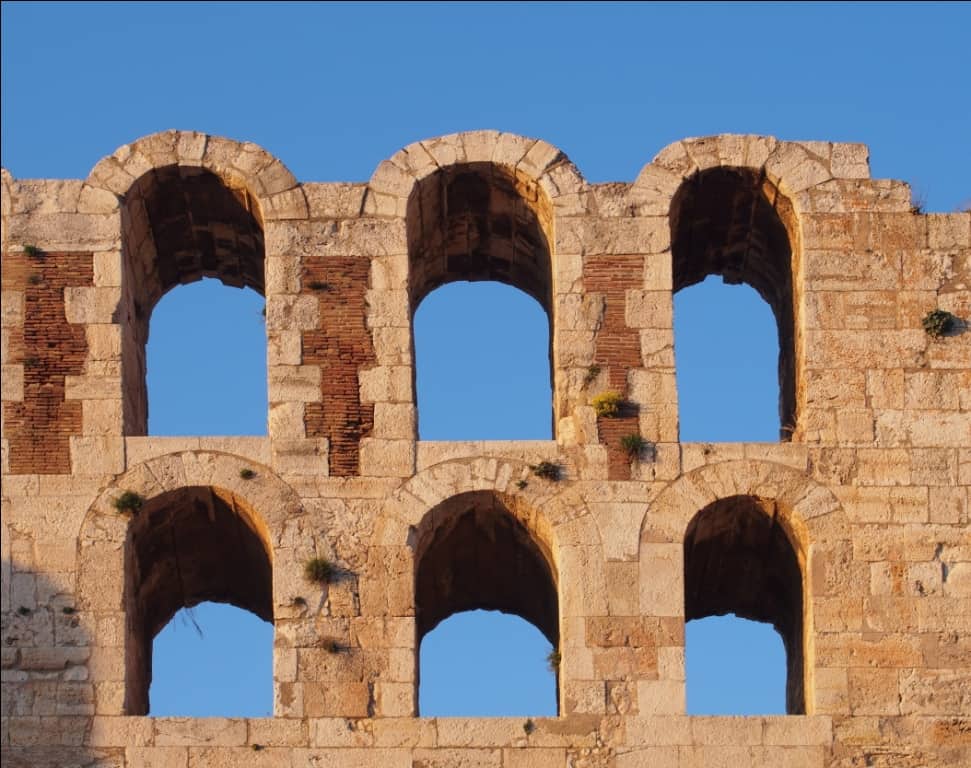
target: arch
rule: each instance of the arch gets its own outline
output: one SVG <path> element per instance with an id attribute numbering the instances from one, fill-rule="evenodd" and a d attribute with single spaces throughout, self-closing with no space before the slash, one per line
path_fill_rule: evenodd
<path id="1" fill-rule="evenodd" d="M 554 647 L 558 646 L 559 630 L 557 576 L 549 543 L 536 527 L 537 517 L 513 496 L 492 491 L 469 491 L 451 497 L 428 511 L 413 532 L 415 567 L 416 615 L 418 642 L 441 621 L 455 613 L 479 609 L 499 610 L 519 616 L 540 629 Z"/>
<path id="2" fill-rule="evenodd" d="M 771 624 L 782 638 L 787 658 L 786 709 L 791 714 L 805 713 L 805 651 L 804 588 L 806 568 L 806 554 L 799 541 L 789 529 L 785 513 L 774 500 L 748 495 L 737 495 L 717 500 L 696 513 L 689 524 L 684 539 L 685 621 L 732 613 L 740 618 Z"/>
<path id="3" fill-rule="evenodd" d="M 404 547 L 414 553 L 415 532 L 428 511 L 465 490 L 486 491 L 515 497 L 514 507 L 524 524 L 544 541 L 551 555 L 553 567 L 559 572 L 561 565 L 559 552 L 564 546 L 587 547 L 602 552 L 599 529 L 583 498 L 575 489 L 536 479 L 528 462 L 518 458 L 497 457 L 493 458 L 458 459 L 436 463 L 421 470 L 405 483 L 388 499 L 374 525 L 370 547 Z M 602 556 L 594 559 L 601 562 Z"/>
<path id="4" fill-rule="evenodd" d="M 416 185 L 432 174 L 449 167 L 473 163 L 486 163 L 504 167 L 533 180 L 554 204 L 580 192 L 587 185 L 578 169 L 562 151 L 544 141 L 492 130 L 483 130 L 457 133 L 414 142 L 379 164 L 368 183 L 371 212 L 402 216 L 406 214 L 407 202 Z"/>
<path id="5" fill-rule="evenodd" d="M 641 169 L 633 185 L 634 189 L 644 191 L 653 190 L 672 197 L 682 181 L 702 171 L 719 167 L 740 167 L 756 172 L 765 172 L 767 178 L 787 196 L 801 204 L 807 200 L 803 193 L 813 187 L 830 181 L 837 175 L 833 169 L 840 164 L 834 157 L 834 148 L 848 146 L 823 142 L 797 142 L 781 141 L 771 136 L 724 134 L 712 136 L 682 139 L 662 148 L 653 159 Z M 851 174 L 847 168 L 837 168 L 839 177 L 853 178 L 859 176 L 858 171 Z"/>
<path id="6" fill-rule="evenodd" d="M 719 275 L 729 284 L 748 283 L 772 308 L 776 321 L 779 345 L 778 369 L 780 437 L 789 440 L 797 425 L 797 381 L 796 284 L 794 278 L 798 273 L 799 245 L 796 217 L 792 203 L 768 178 L 765 172 L 739 167 L 720 166 L 696 172 L 683 182 L 672 200 L 670 214 L 673 291 L 702 282 L 708 275 Z"/>
<path id="7" fill-rule="evenodd" d="M 203 167 L 171 164 L 148 170 L 135 181 L 125 195 L 122 213 L 123 224 L 122 333 L 122 367 L 124 428 L 126 434 L 146 434 L 148 419 L 145 348 L 152 311 L 161 297 L 176 286 L 211 276 L 232 287 L 247 287 L 264 295 L 264 269 L 265 257 L 263 225 L 257 201 L 245 187 L 233 186 L 222 177 Z"/>
<path id="8" fill-rule="evenodd" d="M 559 615 L 565 619 L 593 615 L 607 615 L 606 578 L 599 530 L 582 497 L 573 488 L 535 478 L 528 463 L 519 458 L 496 457 L 444 461 L 422 469 L 383 503 L 368 546 L 368 564 L 362 575 L 361 588 L 362 600 L 373 600 L 376 610 L 390 616 L 416 617 L 415 597 L 416 549 L 419 528 L 429 511 L 465 491 L 483 492 L 508 501 L 508 510 L 542 547 L 548 556 L 552 571 L 560 576 Z M 581 674 L 576 658 L 585 646 L 581 623 L 564 621 L 558 631 L 563 660 L 559 677 L 560 688 L 573 677 Z M 417 676 L 412 682 L 417 704 Z M 417 654 L 417 643 L 410 649 Z"/>
<path id="9" fill-rule="evenodd" d="M 135 182 L 151 170 L 171 165 L 199 167 L 217 176 L 233 189 L 246 189 L 259 205 L 261 219 L 265 221 L 286 218 L 304 218 L 307 214 L 307 203 L 302 189 L 293 175 L 280 160 L 255 143 L 238 141 L 194 131 L 168 130 L 146 136 L 121 147 L 97 163 L 84 182 L 85 188 L 108 191 L 123 202 Z"/>
<path id="10" fill-rule="evenodd" d="M 272 550 L 265 536 L 265 526 L 243 498 L 216 486 L 188 486 L 147 499 L 129 524 L 125 546 L 126 676 L 126 709 L 129 714 L 142 715 L 149 711 L 148 693 L 152 675 L 152 647 L 154 638 L 181 608 L 191 608 L 205 601 L 226 603 L 251 612 L 264 621 L 273 623 L 272 570 Z"/>
<path id="11" fill-rule="evenodd" d="M 241 553 L 230 581 L 203 567 L 180 590 L 186 604 L 212 599 L 230 602 L 272 622 L 276 610 L 271 595 L 288 596 L 286 576 L 273 567 L 271 584 L 256 587 L 248 574 L 250 564 L 260 564 L 264 578 L 275 559 L 287 572 L 297 570 L 294 553 L 279 547 L 286 522 L 305 513 L 297 494 L 267 467 L 234 455 L 210 451 L 192 451 L 159 456 L 132 467 L 102 491 L 87 511 L 78 536 L 77 606 L 92 617 L 96 641 L 92 656 L 102 656 L 107 670 L 117 670 L 115 679 L 106 671 L 106 682 L 114 682 L 127 692 L 121 713 L 142 713 L 147 707 L 148 681 L 144 671 L 150 662 L 145 643 L 170 617 L 174 598 L 163 591 L 171 572 L 154 566 L 146 569 L 141 564 L 154 564 L 165 547 L 184 540 L 192 555 L 193 537 L 157 538 L 146 533 L 146 521 L 159 523 L 162 529 L 173 521 L 212 526 L 209 536 L 194 537 L 219 549 L 227 545 L 212 533 L 214 529 L 234 536 Z M 133 517 L 119 512 L 112 503 L 126 491 L 144 499 L 142 509 Z M 153 589 L 163 602 L 154 610 L 140 612 L 129 610 L 138 598 L 153 599 Z M 149 581 L 132 580 L 133 569 L 150 574 Z M 110 663 L 121 656 L 127 660 L 124 670 Z M 235 555 L 231 547 L 223 554 L 231 560 Z"/>
<path id="12" fill-rule="evenodd" d="M 739 592 L 724 588 L 722 596 L 712 595 L 709 603 L 688 603 L 688 594 L 703 595 L 708 584 L 715 583 L 718 589 L 738 582 L 721 573 L 720 567 L 707 568 L 708 555 L 695 562 L 701 563 L 694 575 L 687 574 L 687 541 L 698 547 L 751 552 L 761 534 L 779 551 L 789 545 L 799 572 L 798 600 L 801 604 L 801 625 L 794 621 L 794 614 L 779 610 L 769 620 L 780 627 L 791 668 L 787 693 L 790 710 L 811 713 L 813 706 L 813 647 L 812 588 L 806 573 L 817 549 L 825 550 L 845 531 L 846 520 L 839 502 L 829 489 L 808 477 L 803 470 L 766 460 L 741 459 L 708 464 L 689 471 L 662 489 L 651 503 L 640 532 L 640 558 L 642 575 L 656 566 L 650 561 L 661 544 L 661 555 L 673 561 L 672 576 L 680 572 L 685 600 L 683 618 L 698 618 L 707 608 L 723 613 Z M 740 599 L 730 611 L 757 617 L 765 614 Z M 792 574 L 792 561 L 780 556 L 776 572 Z M 788 594 L 790 607 L 795 598 L 785 591 L 776 595 L 775 605 L 785 604 Z M 651 593 L 652 585 L 642 580 L 642 595 Z M 735 511 L 743 522 L 734 527 Z M 735 556 L 736 563 L 745 557 Z M 787 580 L 791 590 L 793 578 Z"/>
<path id="13" fill-rule="evenodd" d="M 840 529 L 846 522 L 839 501 L 827 487 L 816 482 L 802 470 L 785 464 L 755 458 L 721 461 L 704 465 L 687 472 L 661 489 L 650 503 L 648 512 L 643 521 L 640 534 L 640 543 L 663 542 L 682 542 L 691 520 L 698 511 L 721 498 L 744 495 L 774 500 L 785 513 L 787 527 L 807 553 L 822 535 L 828 536 L 830 528 Z"/>
<path id="14" fill-rule="evenodd" d="M 414 179 L 405 204 L 408 259 L 408 297 L 413 330 L 414 313 L 423 299 L 434 289 L 452 281 L 498 281 L 519 289 L 537 300 L 546 313 L 550 327 L 549 340 L 550 380 L 553 384 L 554 313 L 553 308 L 553 203 L 533 162 L 524 160 L 539 146 L 517 139 L 501 145 L 501 133 L 479 132 L 413 145 L 395 156 L 399 163 L 414 170 Z M 566 164 L 563 154 L 548 147 L 539 147 L 547 165 Z M 419 168 L 412 163 L 420 154 L 423 160 Z M 499 147 L 504 148 L 499 160 L 495 159 Z M 386 176 L 377 173 L 379 181 Z"/>

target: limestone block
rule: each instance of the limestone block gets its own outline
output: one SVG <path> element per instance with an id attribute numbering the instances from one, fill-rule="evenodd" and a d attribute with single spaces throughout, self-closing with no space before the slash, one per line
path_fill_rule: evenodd
<path id="1" fill-rule="evenodd" d="M 527 749 L 507 748 L 503 750 L 502 765 L 506 768 L 550 768 L 567 764 L 566 750 L 561 747 L 549 747 L 547 748 L 531 748 Z"/>
<path id="2" fill-rule="evenodd" d="M 321 395 L 322 369 L 315 365 L 277 365 L 271 366 L 268 372 L 269 378 L 269 394 L 271 402 L 319 402 Z"/>
<path id="3" fill-rule="evenodd" d="M 13 365 L 3 365 L 0 374 L 0 391 L 2 391 L 2 400 L 6 402 L 18 402 L 23 401 L 24 389 L 24 366 L 20 364 Z"/>
<path id="4" fill-rule="evenodd" d="M 306 431 L 304 419 L 304 404 L 300 402 L 275 402 L 270 404 L 268 419 L 268 427 L 269 433 L 274 440 L 298 440 L 306 437 Z"/>
<path id="5" fill-rule="evenodd" d="M 670 228 L 666 217 L 597 219 L 590 216 L 565 218 L 558 221 L 559 227 L 556 233 L 555 251 L 559 253 L 582 253 L 596 255 L 663 254 L 670 248 Z"/>
<path id="6" fill-rule="evenodd" d="M 638 707 L 640 715 L 679 715 L 685 712 L 685 689 L 684 682 L 677 680 L 660 680 L 636 680 Z"/>
<path id="7" fill-rule="evenodd" d="M 65 296 L 65 314 L 68 322 L 76 324 L 99 323 L 108 324 L 112 323 L 121 297 L 119 288 L 115 287 L 101 288 L 67 287 L 64 292 Z"/>
<path id="8" fill-rule="evenodd" d="M 93 269 L 94 287 L 99 288 L 119 288 L 122 284 L 122 254 L 117 251 L 93 253 Z"/>
<path id="9" fill-rule="evenodd" d="M 0 294 L 0 322 L 3 328 L 19 328 L 23 326 L 24 318 L 24 295 L 23 291 L 3 290 Z"/>
<path id="10" fill-rule="evenodd" d="M 86 324 L 85 329 L 85 335 L 88 347 L 88 359 L 94 361 L 116 360 L 120 358 L 122 345 L 121 340 L 121 329 L 119 325 L 113 324 Z"/>
<path id="11" fill-rule="evenodd" d="M 413 473 L 415 465 L 415 446 L 413 441 L 409 440 L 376 439 L 367 438 L 360 440 L 360 464 L 362 476 L 385 477 L 407 477 Z"/>
<path id="12" fill-rule="evenodd" d="M 683 546 L 680 542 L 668 544 L 642 542 L 640 554 L 640 578 L 639 582 L 640 608 L 644 614 L 652 616 L 683 616 L 684 573 L 683 554 Z"/>
<path id="13" fill-rule="evenodd" d="M 155 735 L 154 742 L 156 746 L 196 746 L 203 745 L 240 746 L 246 743 L 247 725 L 245 720 L 213 717 L 209 718 L 158 718 L 154 720 Z"/>
<path id="14" fill-rule="evenodd" d="M 971 214 L 964 212 L 948 214 L 927 214 L 926 219 L 928 230 L 928 244 L 931 249 L 940 250 L 967 248 L 971 245 Z"/>
<path id="15" fill-rule="evenodd" d="M 642 169 L 630 190 L 629 197 L 630 204 L 635 207 L 638 214 L 642 216 L 666 216 L 669 212 L 672 199 L 683 181 L 682 175 L 659 165 L 652 163 L 647 165 Z"/>
<path id="16" fill-rule="evenodd" d="M 968 523 L 969 492 L 967 487 L 940 487 L 929 489 L 928 518 L 931 523 L 951 524 L 955 525 Z"/>
<path id="17" fill-rule="evenodd" d="M 407 292 L 403 290 L 368 290 L 366 294 L 366 300 L 368 307 L 367 322 L 368 328 L 409 328 L 411 317 L 410 305 Z"/>
<path id="18" fill-rule="evenodd" d="M 7 242 L 30 243 L 51 252 L 64 251 L 99 251 L 118 250 L 121 246 L 121 229 L 118 214 L 105 215 L 68 213 L 13 215 L 7 219 Z"/>
<path id="19" fill-rule="evenodd" d="M 813 143 L 807 142 L 798 144 L 785 142 L 779 144 L 765 162 L 765 167 L 771 178 L 778 179 L 780 187 L 786 195 L 793 195 L 833 178 L 828 166 L 829 156 L 829 146 L 821 142 L 807 151 L 807 147 Z"/>
<path id="20" fill-rule="evenodd" d="M 344 682 L 337 684 L 329 683 L 304 683 L 304 711 L 308 717 L 363 717 L 367 715 L 370 698 L 369 685 L 363 682 Z"/>
<path id="21" fill-rule="evenodd" d="M 125 470 L 125 459 L 124 440 L 119 436 L 98 436 L 70 437 L 71 463 L 73 474 L 80 476 L 99 476 L 119 474 Z"/>
<path id="22" fill-rule="evenodd" d="M 636 289 L 626 291 L 625 324 L 632 328 L 657 329 L 667 330 L 673 327 L 673 307 L 671 293 L 667 291 L 649 291 Z"/>
<path id="23" fill-rule="evenodd" d="M 319 327 L 319 300 L 314 296 L 269 295 L 266 302 L 266 327 L 269 332 L 274 332 L 292 330 L 312 330 Z"/>
<path id="24" fill-rule="evenodd" d="M 98 400 L 82 400 L 82 434 L 86 436 L 105 435 L 121 435 L 123 419 L 121 401 L 117 399 L 102 399 Z"/>
<path id="25" fill-rule="evenodd" d="M 870 179 L 869 156 L 869 149 L 866 144 L 833 143 L 831 151 L 831 170 L 834 177 L 840 179 Z"/>
<path id="26" fill-rule="evenodd" d="M 380 366 L 368 369 L 359 370 L 360 392 L 361 401 L 365 403 L 376 402 L 409 403 L 413 402 L 411 369 L 406 366 Z"/>
<path id="27" fill-rule="evenodd" d="M 329 441 L 325 438 L 317 438 L 295 439 L 273 439 L 272 444 L 273 466 L 276 471 L 284 475 L 326 475 L 328 471 Z"/>
<path id="28" fill-rule="evenodd" d="M 266 294 L 300 294 L 302 266 L 300 260 L 294 256 L 288 255 L 268 255 L 264 261 L 264 277 Z"/>
<path id="29" fill-rule="evenodd" d="M 644 504 L 612 502 L 614 503 L 589 503 L 588 508 L 597 520 L 605 556 L 608 560 L 632 560 L 636 558 L 638 550 L 640 531 L 645 512 Z"/>

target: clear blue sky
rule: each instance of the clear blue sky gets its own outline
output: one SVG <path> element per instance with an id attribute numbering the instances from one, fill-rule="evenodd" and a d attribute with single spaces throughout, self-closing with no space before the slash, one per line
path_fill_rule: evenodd
<path id="1" fill-rule="evenodd" d="M 950 211 L 971 200 L 971 4 L 635 4 L 2 3 L 2 164 L 18 178 L 83 178 L 102 156 L 143 135 L 169 128 L 193 129 L 255 142 L 281 159 L 301 181 L 366 181 L 381 160 L 414 140 L 475 128 L 496 128 L 547 140 L 569 154 L 588 181 L 631 181 L 650 157 L 674 139 L 717 133 L 767 133 L 785 139 L 865 141 L 870 147 L 873 176 L 901 178 L 911 183 L 929 211 Z M 511 289 L 455 283 L 430 296 L 416 314 L 422 437 L 453 440 L 460 437 L 549 437 L 545 318 L 534 303 Z M 152 426 L 154 434 L 265 433 L 264 347 L 260 298 L 249 291 L 217 290 L 210 280 L 169 293 L 152 318 L 149 365 Z M 676 345 L 683 440 L 774 440 L 777 429 L 771 312 L 745 287 L 727 288 L 711 280 L 676 296 Z M 203 606 L 196 611 L 205 642 L 180 617 L 159 637 L 159 665 L 169 642 L 185 668 L 189 659 L 200 660 L 184 680 L 157 666 L 152 712 L 268 714 L 270 666 L 252 659 L 269 659 L 270 627 L 260 636 Z M 539 636 L 513 642 L 532 671 L 510 666 L 502 622 L 482 616 L 454 622 L 453 638 L 430 635 L 422 649 L 422 713 L 477 713 L 447 696 L 492 681 L 506 698 L 493 712 L 542 714 L 551 711 L 552 678 L 543 669 L 547 645 Z M 720 694 L 733 695 L 728 711 L 780 711 L 782 695 L 780 643 L 764 651 L 760 641 L 744 635 L 739 645 L 763 667 L 776 670 L 759 677 L 770 692 L 768 700 L 714 673 L 745 669 L 735 660 L 725 620 L 691 623 L 688 643 L 689 709 L 697 712 L 725 712 Z M 449 399 L 461 386 L 497 390 L 507 384 L 514 397 L 474 409 L 479 418 L 465 425 Z M 191 692 L 192 684 L 224 658 L 245 668 L 243 690 Z M 222 414 L 204 392 L 226 392 L 216 377 L 226 373 L 240 397 Z M 488 354 L 460 359 L 464 349 L 491 344 L 506 363 L 494 364 Z M 468 682 L 457 676 L 478 670 L 484 680 Z M 481 402 L 476 389 L 460 390 L 462 398 Z M 165 376 L 173 371 L 194 371 L 191 379 Z M 199 341 L 198 353 L 185 349 L 187 339 Z M 519 689 L 500 676 L 511 669 Z M 202 656 L 197 644 L 213 649 L 212 659 Z M 492 694 L 478 693 L 477 700 L 493 704 Z M 489 666 L 490 652 L 501 655 L 495 668 Z M 458 384 L 443 377 L 461 370 Z"/>

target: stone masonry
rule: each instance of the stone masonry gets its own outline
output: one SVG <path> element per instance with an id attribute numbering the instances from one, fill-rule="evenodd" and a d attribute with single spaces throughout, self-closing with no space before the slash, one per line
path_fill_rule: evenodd
<path id="1" fill-rule="evenodd" d="M 299 183 L 281 162 L 253 144 L 171 130 L 125 145 L 80 180 L 2 180 L 2 765 L 119 768 L 390 766 L 741 768 L 920 768 L 971 766 L 971 334 L 971 213 L 923 214 L 902 182 L 870 179 L 866 146 L 730 135 L 680 141 L 662 150 L 631 183 L 588 184 L 564 154 L 545 142 L 487 130 L 418 141 L 380 164 L 368 183 Z M 489 279 L 519 287 L 542 303 L 551 324 L 552 442 L 417 442 L 411 320 L 425 294 L 448 281 Z M 206 276 L 265 295 L 269 373 L 268 437 L 146 437 L 145 347 L 152 307 L 172 287 Z M 711 274 L 752 285 L 772 307 L 779 330 L 779 443 L 693 444 L 679 442 L 671 295 Z M 418 643 L 444 617 L 475 606 L 502 609 L 532 621 L 559 650 L 557 718 L 422 718 L 417 711 Z M 177 610 L 207 600 L 229 602 L 275 625 L 273 718 L 147 718 L 152 638 Z M 726 612 L 773 623 L 786 643 L 788 668 L 786 717 L 701 717 L 685 715 L 684 622 Z M 339 571 L 328 583 L 308 583 L 303 567 L 313 557 L 326 557 Z M 922 321 L 938 308 L 958 318 L 942 336 L 926 333 Z M 617 415 L 598 414 L 591 402 L 608 392 L 621 401 Z M 646 442 L 634 456 L 620 445 L 631 434 Z M 558 479 L 533 474 L 542 461 L 557 466 Z"/>

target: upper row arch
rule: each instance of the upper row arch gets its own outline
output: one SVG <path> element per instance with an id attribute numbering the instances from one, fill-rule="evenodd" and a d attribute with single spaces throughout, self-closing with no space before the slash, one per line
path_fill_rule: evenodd
<path id="1" fill-rule="evenodd" d="M 258 145 L 192 131 L 167 130 L 137 139 L 99 161 L 86 179 L 85 186 L 123 198 L 144 174 L 167 165 L 188 165 L 206 168 L 232 186 L 242 186 L 258 201 L 263 220 L 306 217 L 309 209 L 300 184 L 283 162 Z M 709 168 L 724 166 L 755 169 L 761 172 L 786 195 L 794 197 L 808 189 L 836 178 L 870 179 L 867 147 L 863 145 L 825 142 L 788 142 L 765 136 L 725 134 L 677 141 L 664 148 L 642 168 L 631 187 L 631 195 L 653 191 L 672 197 L 683 180 Z M 408 197 L 420 181 L 444 168 L 469 163 L 489 163 L 509 168 L 534 180 L 556 206 L 589 187 L 582 174 L 562 150 L 544 141 L 492 129 L 457 133 L 413 142 L 377 166 L 369 181 L 370 212 L 404 216 Z"/>

